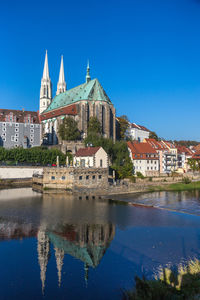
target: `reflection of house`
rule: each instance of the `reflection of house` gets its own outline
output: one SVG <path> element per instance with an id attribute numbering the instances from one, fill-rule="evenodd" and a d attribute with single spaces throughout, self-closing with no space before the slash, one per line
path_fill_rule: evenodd
<path id="1" fill-rule="evenodd" d="M 137 140 L 135 141 L 144 142 L 142 141 L 146 138 L 149 138 L 150 131 L 145 127 L 140 125 L 138 125 L 134 123 L 130 123 L 128 128 L 126 132 L 127 136 L 132 140 Z"/>
<path id="2" fill-rule="evenodd" d="M 101 147 L 88 147 L 86 148 L 82 148 L 77 151 L 74 157 L 74 163 L 79 166 L 84 167 L 88 167 L 107 168 L 108 166 L 108 156 L 104 149 Z"/>

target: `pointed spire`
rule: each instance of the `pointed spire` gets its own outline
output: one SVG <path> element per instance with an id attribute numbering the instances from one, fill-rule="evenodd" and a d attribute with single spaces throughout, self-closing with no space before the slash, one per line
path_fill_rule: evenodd
<path id="1" fill-rule="evenodd" d="M 50 79 L 49 74 L 48 59 L 47 51 L 46 49 L 45 60 L 43 74 L 43 79 L 48 79 L 49 80 Z"/>
<path id="2" fill-rule="evenodd" d="M 62 249 L 60 249 L 56 247 L 53 249 L 55 249 L 56 265 L 57 265 L 58 277 L 58 283 L 59 287 L 61 286 L 61 282 L 62 270 L 64 255 L 64 250 Z"/>
<path id="3" fill-rule="evenodd" d="M 88 59 L 87 70 L 86 79 L 86 83 L 88 83 L 91 79 L 90 74 L 90 70 L 89 61 Z"/>
<path id="4" fill-rule="evenodd" d="M 57 91 L 56 93 L 57 95 L 66 91 L 66 85 L 64 73 L 64 69 L 63 54 L 61 57 L 61 63 L 60 67 L 59 80 L 57 86 Z"/>

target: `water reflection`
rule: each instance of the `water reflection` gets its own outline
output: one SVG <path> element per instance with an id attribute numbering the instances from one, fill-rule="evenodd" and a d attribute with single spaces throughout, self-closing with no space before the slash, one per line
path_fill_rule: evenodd
<path id="1" fill-rule="evenodd" d="M 53 245 L 55 253 L 58 276 L 58 281 L 59 287 L 61 284 L 61 278 L 63 263 L 64 255 L 67 254 L 77 259 L 82 261 L 84 263 L 85 277 L 86 284 L 87 284 L 89 268 L 90 267 L 96 268 L 100 262 L 115 234 L 115 226 L 112 224 L 86 224 L 78 225 L 70 224 L 66 224 L 57 228 L 56 232 L 47 229 L 45 230 L 43 226 L 39 228 L 37 236 L 38 244 L 37 251 L 38 249 L 38 259 L 40 267 L 40 273 L 42 285 L 42 289 L 44 293 L 47 266 L 50 256 L 50 243 Z"/>

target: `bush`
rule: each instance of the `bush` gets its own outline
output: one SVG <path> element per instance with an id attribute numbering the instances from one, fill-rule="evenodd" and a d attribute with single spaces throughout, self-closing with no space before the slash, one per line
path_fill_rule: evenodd
<path id="1" fill-rule="evenodd" d="M 192 182 L 189 177 L 184 177 L 182 181 L 184 184 L 190 184 Z"/>
<path id="2" fill-rule="evenodd" d="M 168 300 L 172 299 L 177 300 L 192 300 L 199 299 L 200 291 L 200 261 L 196 259 L 190 261 L 184 266 L 180 264 L 177 268 L 160 268 L 157 276 L 152 280 L 148 280 L 144 278 L 135 277 L 136 286 L 133 290 L 124 292 L 124 299 L 131 300 L 144 300 L 148 299 L 157 300 Z"/>
<path id="3" fill-rule="evenodd" d="M 153 181 L 152 177 L 149 177 L 149 182 L 152 182 Z"/>
<path id="4" fill-rule="evenodd" d="M 143 174 L 140 172 L 136 172 L 137 177 L 143 179 L 145 178 Z"/>

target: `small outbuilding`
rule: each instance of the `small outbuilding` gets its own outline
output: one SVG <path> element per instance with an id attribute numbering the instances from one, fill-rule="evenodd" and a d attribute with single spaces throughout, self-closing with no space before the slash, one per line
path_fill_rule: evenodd
<path id="1" fill-rule="evenodd" d="M 86 148 L 82 148 L 77 151 L 74 157 L 74 165 L 77 166 L 84 167 L 103 168 L 107 168 L 108 166 L 108 156 L 104 149 L 101 147 L 88 147 Z"/>

